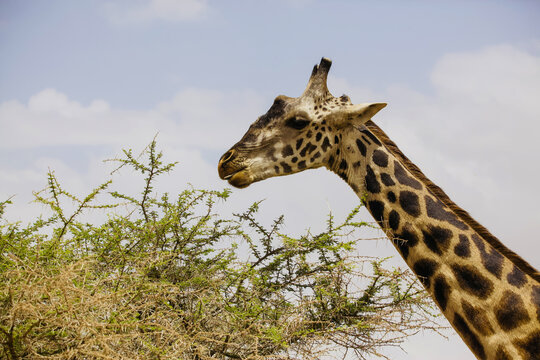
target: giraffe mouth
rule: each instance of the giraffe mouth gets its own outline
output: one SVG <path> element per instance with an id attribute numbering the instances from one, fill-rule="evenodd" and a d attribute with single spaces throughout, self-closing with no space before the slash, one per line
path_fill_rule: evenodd
<path id="1" fill-rule="evenodd" d="M 235 187 L 240 188 L 244 188 L 250 185 L 253 181 L 252 177 L 249 172 L 246 166 L 238 168 L 232 168 L 223 164 L 220 164 L 219 168 L 219 174 L 221 179 L 228 181 L 228 183 Z"/>
<path id="2" fill-rule="evenodd" d="M 223 177 L 223 179 L 228 181 L 228 183 L 237 188 L 244 188 L 250 185 L 253 181 L 246 168 L 241 168 L 243 169 L 238 170 L 231 174 L 229 174 Z"/>

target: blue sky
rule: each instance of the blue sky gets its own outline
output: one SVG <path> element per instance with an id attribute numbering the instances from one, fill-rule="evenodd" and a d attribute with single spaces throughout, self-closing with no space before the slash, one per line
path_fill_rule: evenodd
<path id="1" fill-rule="evenodd" d="M 537 24 L 540 8 L 539 3 L 534 1 L 314 1 L 234 1 L 210 2 L 203 13 L 185 21 L 151 19 L 125 24 L 113 23 L 109 2 L 89 1 L 3 1 L 1 6 L 1 32 L 2 56 L 0 98 L 24 100 L 46 87 L 56 88 L 83 102 L 105 97 L 113 106 L 143 108 L 152 106 L 180 88 L 191 87 L 230 89 L 251 89 L 272 95 L 283 90 L 297 93 L 302 90 L 306 66 L 322 56 L 331 56 L 340 62 L 333 70 L 334 75 L 374 89 L 381 89 L 393 83 L 413 84 L 420 89 L 430 89 L 426 70 L 431 68 L 442 53 L 472 50 L 488 45 L 503 43 L 526 44 L 540 37 L 540 28 Z M 116 2 L 119 12 L 138 2 Z M 275 73 L 283 74 L 281 82 L 275 82 Z"/>
<path id="2" fill-rule="evenodd" d="M 219 189 L 227 185 L 217 178 L 217 158 L 243 135 L 250 123 L 267 110 L 276 95 L 299 96 L 304 89 L 312 67 L 323 55 L 334 60 L 328 84 L 334 95 L 348 94 L 354 102 L 385 102 L 389 104 L 375 119 L 403 150 L 437 184 L 510 247 L 539 268 L 537 229 L 540 219 L 538 181 L 540 170 L 538 164 L 540 115 L 540 1 L 329 1 L 303 0 L 243 1 L 164 0 L 114 1 L 0 1 L 0 199 L 16 195 L 7 217 L 26 220 L 43 210 L 30 204 L 31 191 L 44 187 L 47 169 L 53 169 L 67 187 L 82 195 L 107 178 L 111 168 L 101 160 L 118 155 L 122 148 L 142 149 L 156 135 L 169 160 L 180 161 L 179 169 L 160 183 L 160 190 L 178 192 L 187 183 Z M 265 198 L 263 215 L 270 219 L 284 213 L 289 220 L 286 231 L 321 230 L 328 210 L 340 217 L 359 202 L 343 181 L 321 169 L 288 177 L 272 179 L 232 193 L 227 209 L 242 209 L 253 201 Z M 472 358 L 465 346 L 449 331 L 450 341 L 428 334 L 416 336 L 404 345 L 405 352 L 390 352 L 393 359 L 429 359 L 436 352 L 439 359 Z M 375 256 L 394 256 L 395 266 L 405 266 L 388 241 L 367 242 L 360 252 Z M 136 191 L 140 185 L 127 173 L 117 181 L 120 188 Z"/>

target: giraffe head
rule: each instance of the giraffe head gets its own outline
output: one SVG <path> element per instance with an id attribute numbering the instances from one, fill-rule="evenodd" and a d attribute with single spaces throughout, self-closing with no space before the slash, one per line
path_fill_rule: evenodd
<path id="1" fill-rule="evenodd" d="M 335 145 L 339 142 L 336 132 L 345 131 L 349 127 L 362 125 L 386 105 L 382 103 L 364 104 L 352 104 L 348 96 L 333 97 L 327 87 L 327 77 L 332 62 L 324 57 L 320 63 L 314 67 L 306 89 L 300 97 L 294 98 L 281 95 L 277 97 L 267 113 L 259 117 L 250 127 L 241 140 L 222 156 L 217 167 L 220 177 L 236 187 L 243 188 L 254 182 L 277 176 L 286 175 L 304 170 L 327 166 Z"/>

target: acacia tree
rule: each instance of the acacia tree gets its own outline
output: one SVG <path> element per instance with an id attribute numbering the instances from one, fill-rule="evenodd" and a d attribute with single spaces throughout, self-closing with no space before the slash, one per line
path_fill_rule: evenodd
<path id="1" fill-rule="evenodd" d="M 142 175 L 142 190 L 138 197 L 109 190 L 112 180 L 103 183 L 82 199 L 62 188 L 53 172 L 49 172 L 47 188 L 35 194 L 36 201 L 47 206 L 53 214 L 27 225 L 2 220 L 0 234 L 0 357 L 10 359 L 315 359 L 337 350 L 354 351 L 360 359 L 372 354 L 379 355 L 383 346 L 398 346 L 406 337 L 423 329 L 437 329 L 432 316 L 433 305 L 409 271 L 385 269 L 383 261 L 355 256 L 356 230 L 369 224 L 357 221 L 358 206 L 339 224 L 329 215 L 325 232 L 294 237 L 281 233 L 284 217 L 279 217 L 269 226 L 263 226 L 257 217 L 259 202 L 243 212 L 226 219 L 215 211 L 216 202 L 226 201 L 230 190 L 213 191 L 188 188 L 172 199 L 169 194 L 157 195 L 153 188 L 156 178 L 170 171 L 176 164 L 164 164 L 154 141 L 143 152 L 145 162 L 127 150 L 116 161 Z M 80 220 L 82 215 L 91 210 L 108 213 L 108 219 L 97 225 Z M 0 203 L 0 220 L 9 204 L 10 200 Z M 121 215 L 116 209 L 120 204 L 129 210 Z M 65 205 L 66 200 L 75 205 L 70 213 Z M 99 197 L 108 196 L 109 206 Z M 373 271 L 365 273 L 366 263 Z"/>

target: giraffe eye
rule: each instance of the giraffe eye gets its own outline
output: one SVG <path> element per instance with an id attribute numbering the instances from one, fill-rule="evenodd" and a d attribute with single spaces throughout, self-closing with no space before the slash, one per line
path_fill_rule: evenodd
<path id="1" fill-rule="evenodd" d="M 309 121 L 307 120 L 295 117 L 293 117 L 286 120 L 285 125 L 288 127 L 293 128 L 297 130 L 300 130 L 306 127 L 309 123 Z"/>

